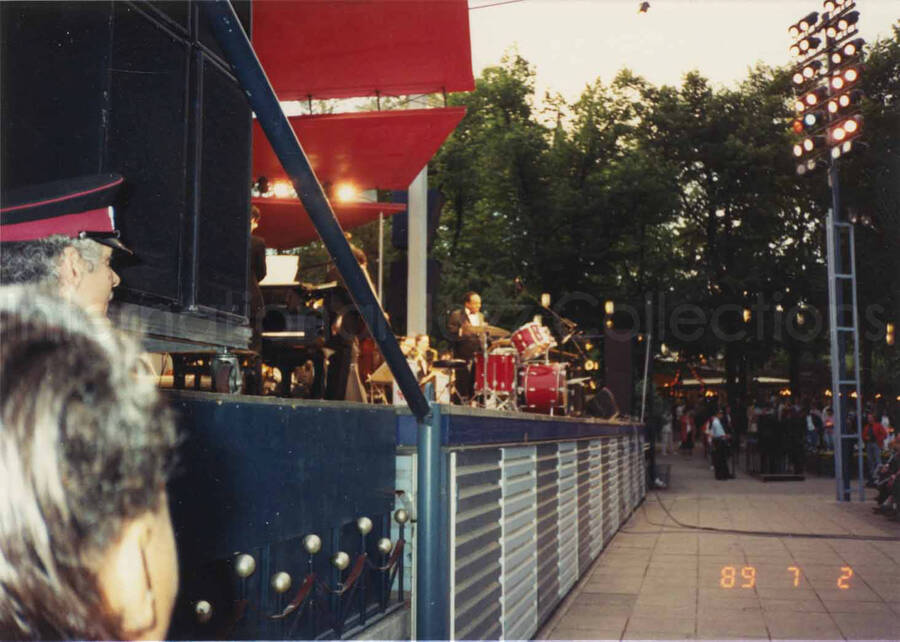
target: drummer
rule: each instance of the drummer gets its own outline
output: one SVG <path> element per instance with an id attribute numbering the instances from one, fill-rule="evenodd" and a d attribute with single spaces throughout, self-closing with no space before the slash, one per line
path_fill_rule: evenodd
<path id="1" fill-rule="evenodd" d="M 458 369 L 456 377 L 456 388 L 460 399 L 464 402 L 472 398 L 474 391 L 474 378 L 472 370 L 475 354 L 482 349 L 482 337 L 487 329 L 484 316 L 481 312 L 481 297 L 477 292 L 471 291 L 465 294 L 463 308 L 455 310 L 450 314 L 447 325 L 449 337 L 453 350 L 453 357 L 467 361 L 467 365 Z"/>

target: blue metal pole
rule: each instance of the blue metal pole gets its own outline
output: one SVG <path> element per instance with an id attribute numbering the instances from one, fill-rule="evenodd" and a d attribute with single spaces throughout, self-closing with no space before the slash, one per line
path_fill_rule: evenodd
<path id="1" fill-rule="evenodd" d="M 355 258 L 328 201 L 260 63 L 245 32 L 228 0 L 202 0 L 201 5 L 219 44 L 246 94 L 257 119 L 331 256 L 352 297 L 377 343 L 413 414 L 421 421 L 429 413 L 428 404 L 392 332 L 376 295 Z"/>
<path id="2" fill-rule="evenodd" d="M 416 575 L 416 640 L 449 640 L 449 615 L 447 599 L 449 588 L 449 577 L 444 577 L 446 566 L 442 561 L 441 496 L 442 455 L 441 450 L 441 419 L 440 406 L 433 402 L 430 416 L 418 422 L 417 461 L 417 483 L 418 489 L 417 508 L 416 555 L 417 560 Z"/>

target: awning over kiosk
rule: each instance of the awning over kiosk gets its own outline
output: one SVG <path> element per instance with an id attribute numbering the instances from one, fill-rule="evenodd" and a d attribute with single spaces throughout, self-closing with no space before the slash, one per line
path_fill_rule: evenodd
<path id="1" fill-rule="evenodd" d="M 434 155 L 465 114 L 463 106 L 437 109 L 366 112 L 290 117 L 290 122 L 321 183 L 335 187 L 342 183 L 348 183 L 358 190 L 375 189 L 405 190 L 419 172 Z M 253 143 L 253 178 L 264 176 L 270 181 L 288 178 L 258 124 L 254 122 Z"/>
<path id="2" fill-rule="evenodd" d="M 301 246 L 319 239 L 318 234 L 301 202 L 297 199 L 253 198 L 252 203 L 259 208 L 261 215 L 261 222 L 256 234 L 265 239 L 268 248 L 285 249 Z M 377 203 L 358 202 L 338 203 L 332 205 L 341 227 L 346 231 L 377 219 L 379 212 L 387 216 L 406 210 L 406 203 Z"/>
<path id="3" fill-rule="evenodd" d="M 296 100 L 415 94 L 474 90 L 467 0 L 345 0 L 334 2 L 315 0 L 267 0 L 253 3 L 253 46 L 280 100 Z"/>

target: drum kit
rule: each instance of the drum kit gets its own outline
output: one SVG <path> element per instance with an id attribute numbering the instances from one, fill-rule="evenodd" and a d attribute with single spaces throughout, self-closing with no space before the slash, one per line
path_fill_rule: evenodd
<path id="1" fill-rule="evenodd" d="M 571 382 L 567 378 L 568 364 L 563 362 L 550 362 L 550 354 L 558 344 L 548 328 L 534 321 L 525 324 L 512 333 L 490 325 L 482 335 L 482 351 L 475 354 L 475 399 L 478 405 L 487 408 L 513 411 L 517 410 L 554 415 L 566 414 L 569 403 L 569 387 Z"/>

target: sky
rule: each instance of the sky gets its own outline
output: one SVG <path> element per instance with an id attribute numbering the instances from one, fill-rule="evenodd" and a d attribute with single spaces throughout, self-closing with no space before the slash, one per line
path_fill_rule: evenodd
<path id="1" fill-rule="evenodd" d="M 775 67 L 790 62 L 788 27 L 812 11 L 821 11 L 822 0 L 652 0 L 648 13 L 638 14 L 639 0 L 469 0 L 473 72 L 478 76 L 485 67 L 498 64 L 504 52 L 515 46 L 520 54 L 536 67 L 536 96 L 540 99 L 546 91 L 559 92 L 569 101 L 576 100 L 586 85 L 600 77 L 607 84 L 625 66 L 655 84 L 679 84 L 685 72 L 696 68 L 716 85 L 735 86 L 758 60 Z M 891 34 L 891 27 L 900 17 L 900 3 L 896 0 L 857 0 L 859 34 L 868 41 Z"/>

